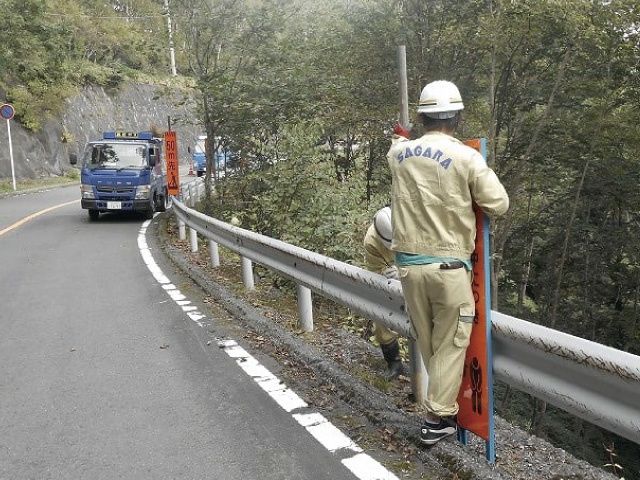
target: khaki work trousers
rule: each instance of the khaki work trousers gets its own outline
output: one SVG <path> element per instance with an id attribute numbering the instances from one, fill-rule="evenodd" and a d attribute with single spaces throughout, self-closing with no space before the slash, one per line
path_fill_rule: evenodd
<path id="1" fill-rule="evenodd" d="M 475 310 L 475 305 L 471 285 L 471 273 L 464 268 L 452 269 L 440 269 L 440 263 L 400 267 L 399 274 L 409 314 L 417 336 L 417 341 L 428 375 L 428 385 L 427 398 L 421 407 L 433 414 L 441 417 L 455 415 L 458 411 L 457 398 L 461 383 L 466 349 L 469 344 Z"/>
<path id="2" fill-rule="evenodd" d="M 373 331 L 375 337 L 379 345 L 388 345 L 395 342 L 398 338 L 398 334 L 394 332 L 381 323 L 374 322 Z"/>

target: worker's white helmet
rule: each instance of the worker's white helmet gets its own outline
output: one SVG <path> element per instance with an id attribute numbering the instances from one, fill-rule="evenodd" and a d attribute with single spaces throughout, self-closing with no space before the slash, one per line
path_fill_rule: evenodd
<path id="1" fill-rule="evenodd" d="M 458 111 L 464 109 L 464 107 L 460 93 L 455 84 L 449 81 L 439 80 L 427 84 L 422 90 L 417 111 L 431 118 L 440 119 L 446 119 L 454 117 Z"/>
<path id="2" fill-rule="evenodd" d="M 378 236 L 386 247 L 391 248 L 392 236 L 391 212 L 391 208 L 387 206 L 377 211 L 374 217 L 374 228 Z"/>

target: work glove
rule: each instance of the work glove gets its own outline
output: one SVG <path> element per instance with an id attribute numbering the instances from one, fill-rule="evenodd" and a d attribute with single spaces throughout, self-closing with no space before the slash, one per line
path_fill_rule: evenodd
<path id="1" fill-rule="evenodd" d="M 411 135 L 410 128 L 406 128 L 399 123 L 396 123 L 393 128 L 393 133 L 396 135 L 401 136 L 409 140 Z"/>
<path id="2" fill-rule="evenodd" d="M 380 273 L 388 279 L 399 280 L 399 276 L 397 268 L 395 265 L 394 265 L 387 268 Z"/>

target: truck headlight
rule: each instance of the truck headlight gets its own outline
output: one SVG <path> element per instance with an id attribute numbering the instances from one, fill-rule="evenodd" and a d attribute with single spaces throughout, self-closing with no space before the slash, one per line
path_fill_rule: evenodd
<path id="1" fill-rule="evenodd" d="M 150 186 L 148 185 L 138 185 L 136 189 L 135 199 L 148 199 L 150 194 Z"/>
<path id="2" fill-rule="evenodd" d="M 84 199 L 95 199 L 95 196 L 93 190 L 93 185 L 81 184 L 81 197 Z"/>

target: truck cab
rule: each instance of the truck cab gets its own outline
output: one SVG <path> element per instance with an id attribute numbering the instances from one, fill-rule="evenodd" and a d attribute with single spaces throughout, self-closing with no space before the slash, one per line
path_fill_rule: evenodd
<path id="1" fill-rule="evenodd" d="M 197 138 L 192 152 L 192 156 L 194 168 L 198 177 L 203 176 L 206 170 L 206 156 L 205 143 L 208 136 L 204 135 Z"/>
<path id="2" fill-rule="evenodd" d="M 97 220 L 102 212 L 141 212 L 148 218 L 152 218 L 156 211 L 164 211 L 169 205 L 169 199 L 166 174 L 162 154 L 163 140 L 153 136 L 152 132 L 142 132 L 136 133 L 111 131 L 104 132 L 101 140 L 90 142 L 86 145 L 81 161 L 81 206 L 88 211 L 90 220 Z M 77 158 L 70 157 L 71 164 L 77 163 Z"/>
<path id="3" fill-rule="evenodd" d="M 194 143 L 193 149 L 189 146 L 189 151 L 192 155 L 193 165 L 197 175 L 199 177 L 203 176 L 206 171 L 206 145 L 207 135 L 202 135 L 197 137 L 196 141 Z M 215 168 L 219 174 L 224 169 L 228 162 L 232 160 L 233 154 L 228 148 L 222 145 L 222 137 L 215 137 L 215 143 L 217 146 L 214 156 Z"/>

